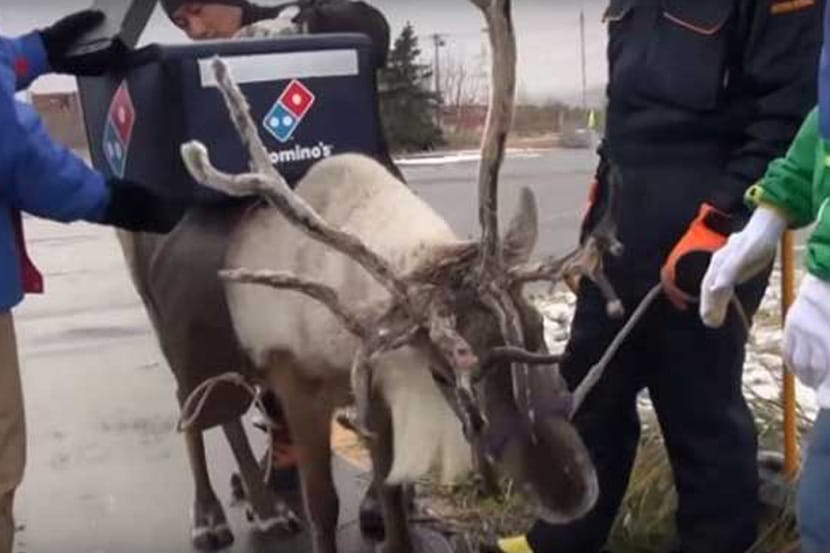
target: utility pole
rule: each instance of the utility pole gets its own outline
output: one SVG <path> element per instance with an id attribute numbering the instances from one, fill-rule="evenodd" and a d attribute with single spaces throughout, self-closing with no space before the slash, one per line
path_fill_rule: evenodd
<path id="1" fill-rule="evenodd" d="M 435 90 L 439 103 L 435 112 L 435 122 L 440 128 L 442 120 L 442 115 L 441 111 L 444 103 L 442 98 L 441 83 L 440 58 L 439 51 L 441 47 L 446 46 L 443 34 L 435 33 L 431 35 L 433 43 L 434 51 L 434 66 Z"/>
<path id="2" fill-rule="evenodd" d="M 444 39 L 444 35 L 435 32 L 431 37 L 434 49 L 434 66 L 435 88 L 436 95 L 441 95 L 441 84 L 440 57 L 439 52 L 440 48 L 446 46 L 446 43 Z"/>
<path id="3" fill-rule="evenodd" d="M 587 86 L 586 63 L 585 32 L 585 27 L 584 6 L 580 11 L 580 33 L 581 55 L 582 83 L 582 107 L 584 112 L 587 113 Z"/>

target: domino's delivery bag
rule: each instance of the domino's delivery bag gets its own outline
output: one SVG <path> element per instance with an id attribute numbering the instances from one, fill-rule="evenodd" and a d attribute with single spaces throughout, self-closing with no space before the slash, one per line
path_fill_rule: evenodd
<path id="1" fill-rule="evenodd" d="M 338 153 L 357 152 L 377 157 L 383 145 L 370 40 L 359 34 L 328 34 L 324 35 L 200 42 L 186 45 L 151 45 L 133 52 L 122 74 L 78 79 L 92 164 L 105 174 L 134 180 L 171 197 L 210 201 L 223 198 L 221 194 L 201 186 L 191 178 L 180 157 L 180 145 L 195 138 L 206 145 L 217 168 L 233 174 L 249 170 L 248 159 L 214 79 L 210 63 L 215 56 L 223 57 L 251 106 L 251 112 L 274 164 L 293 186 L 315 162 Z"/>

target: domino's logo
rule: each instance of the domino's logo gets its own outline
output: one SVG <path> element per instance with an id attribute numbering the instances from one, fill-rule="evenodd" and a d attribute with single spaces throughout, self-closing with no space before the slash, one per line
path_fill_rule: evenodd
<path id="1" fill-rule="evenodd" d="M 123 178 L 125 173 L 127 158 L 136 118 L 136 111 L 126 81 L 124 81 L 117 90 L 110 104 L 103 137 L 103 148 L 105 158 L 113 174 L 119 178 Z"/>
<path id="2" fill-rule="evenodd" d="M 285 89 L 266 116 L 263 123 L 266 130 L 279 141 L 284 143 L 290 140 L 303 119 L 311 109 L 316 99 L 312 92 L 298 80 L 293 80 Z"/>

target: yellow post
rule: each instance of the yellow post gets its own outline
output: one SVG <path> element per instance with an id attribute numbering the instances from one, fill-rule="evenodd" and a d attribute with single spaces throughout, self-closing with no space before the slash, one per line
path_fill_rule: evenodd
<path id="1" fill-rule="evenodd" d="M 794 376 L 785 369 L 783 376 L 784 433 L 785 475 L 791 478 L 795 477 L 799 469 L 796 411 L 796 393 Z M 788 311 L 795 298 L 795 265 L 794 236 L 791 231 L 786 231 L 782 239 L 781 250 L 782 324 L 785 319 Z"/>

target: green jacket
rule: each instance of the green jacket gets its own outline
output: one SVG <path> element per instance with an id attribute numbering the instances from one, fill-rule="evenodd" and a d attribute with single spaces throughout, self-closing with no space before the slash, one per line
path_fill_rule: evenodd
<path id="1" fill-rule="evenodd" d="M 830 215 L 825 208 L 830 200 L 830 143 L 822 138 L 819 131 L 818 108 L 809 114 L 785 156 L 772 162 L 762 180 L 747 191 L 747 201 L 753 205 L 765 205 L 776 209 L 788 219 L 791 228 L 803 228 L 815 222 L 816 226 L 807 244 L 807 269 L 812 275 L 830 282 Z"/>

